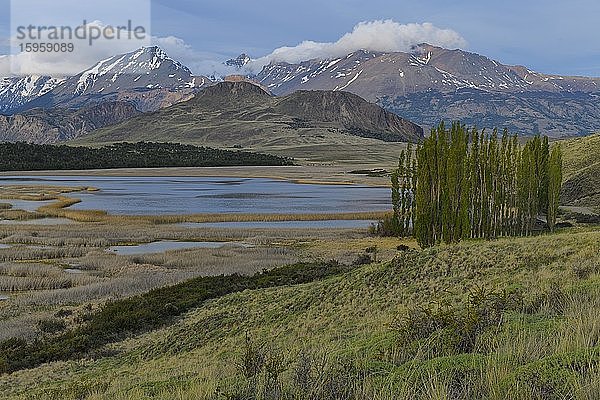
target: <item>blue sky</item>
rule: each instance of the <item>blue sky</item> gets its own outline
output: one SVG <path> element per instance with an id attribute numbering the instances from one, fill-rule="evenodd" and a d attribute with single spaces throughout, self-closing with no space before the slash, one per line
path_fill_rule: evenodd
<path id="1" fill-rule="evenodd" d="M 182 39 L 195 53 L 195 59 L 222 59 L 246 52 L 255 57 L 265 56 L 281 46 L 293 46 L 305 40 L 321 42 L 334 42 L 360 22 L 382 19 L 392 19 L 400 24 L 431 22 L 437 27 L 454 30 L 466 40 L 468 50 L 483 54 L 507 64 L 521 64 L 541 72 L 568 75 L 600 76 L 600 43 L 598 30 L 600 23 L 600 0 L 538 1 L 507 0 L 499 1 L 447 0 L 441 1 L 385 0 L 304 0 L 300 1 L 274 0 L 249 1 L 245 0 L 152 0 L 152 34 L 161 38 L 172 36 Z M 9 32 L 9 0 L 0 0 L 0 53 L 7 53 L 6 38 Z"/>

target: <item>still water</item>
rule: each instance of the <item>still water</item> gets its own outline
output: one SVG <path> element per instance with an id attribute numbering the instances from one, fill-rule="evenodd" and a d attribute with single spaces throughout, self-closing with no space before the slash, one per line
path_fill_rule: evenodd
<path id="1" fill-rule="evenodd" d="M 101 189 L 97 192 L 73 193 L 73 197 L 81 198 L 82 202 L 70 208 L 82 210 L 103 210 L 115 215 L 169 215 L 203 213 L 275 213 L 286 214 L 382 211 L 390 209 L 390 189 L 353 185 L 328 185 L 298 184 L 286 181 L 258 178 L 162 177 L 106 177 L 62 176 L 22 177 L 0 177 L 0 185 L 21 185 L 78 186 L 88 186 Z"/>

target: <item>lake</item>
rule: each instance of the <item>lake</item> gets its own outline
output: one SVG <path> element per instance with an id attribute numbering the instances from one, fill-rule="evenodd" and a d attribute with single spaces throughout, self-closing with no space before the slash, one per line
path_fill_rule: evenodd
<path id="1" fill-rule="evenodd" d="M 36 211 L 39 208 L 53 203 L 55 201 L 36 201 L 20 200 L 10 199 L 6 200 L 4 199 L 0 199 L 2 203 L 7 203 L 12 205 L 12 210 L 22 210 L 32 212 Z"/>
<path id="2" fill-rule="evenodd" d="M 112 246 L 106 250 L 111 253 L 125 256 L 132 255 L 137 255 L 161 253 L 174 250 L 185 250 L 199 248 L 217 249 L 228 245 L 237 246 L 244 246 L 241 244 L 226 242 L 190 242 L 168 241 L 157 241 L 159 242 L 154 242 L 137 245 L 125 246 Z"/>
<path id="3" fill-rule="evenodd" d="M 390 189 L 355 185 L 329 185 L 299 184 L 287 181 L 259 178 L 159 177 L 36 176 L 0 177 L 0 185 L 88 186 L 99 188 L 98 192 L 73 193 L 73 197 L 81 198 L 82 202 L 70 208 L 81 210 L 103 210 L 116 215 L 174 215 L 204 213 L 261 213 L 288 214 L 384 211 L 390 209 Z M 33 208 L 32 204 L 24 203 L 22 207 Z"/>

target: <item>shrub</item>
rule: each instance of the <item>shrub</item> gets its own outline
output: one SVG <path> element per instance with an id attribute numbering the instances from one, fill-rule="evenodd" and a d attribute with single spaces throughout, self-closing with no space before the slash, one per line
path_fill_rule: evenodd
<path id="1" fill-rule="evenodd" d="M 371 264 L 373 261 L 372 257 L 368 254 L 360 254 L 353 263 L 354 265 L 359 266 Z"/>
<path id="2" fill-rule="evenodd" d="M 401 231 L 399 223 L 397 219 L 392 214 L 379 221 L 376 226 L 371 229 L 371 233 L 374 234 L 385 237 L 395 237 L 399 236 Z"/>
<path id="3" fill-rule="evenodd" d="M 405 354 L 406 357 L 413 357 L 420 346 L 425 342 L 427 350 L 431 357 L 445 356 L 473 352 L 477 339 L 488 328 L 501 325 L 504 312 L 511 310 L 520 310 L 523 306 L 523 300 L 520 293 L 507 291 L 497 292 L 490 292 L 480 289 L 471 293 L 466 304 L 457 306 L 443 304 L 435 308 L 431 306 L 413 309 L 409 310 L 394 327 L 399 334 L 400 343 L 410 354 Z"/>
<path id="4" fill-rule="evenodd" d="M 54 334 L 62 331 L 66 329 L 66 324 L 64 321 L 56 319 L 45 319 L 38 321 L 37 325 L 39 330 L 44 333 L 50 334 Z"/>
<path id="5" fill-rule="evenodd" d="M 65 309 L 61 309 L 55 313 L 55 317 L 60 318 L 66 318 L 72 315 L 74 311 Z"/>
<path id="6" fill-rule="evenodd" d="M 214 399 L 274 400 L 279 399 L 302 400 L 347 400 L 363 398 L 361 391 L 367 377 L 366 371 L 356 366 L 355 362 L 338 359 L 331 359 L 326 355 L 316 356 L 306 351 L 300 352 L 296 358 L 288 360 L 281 351 L 265 344 L 258 344 L 247 338 L 240 352 L 240 361 L 238 365 L 238 372 L 239 376 L 235 377 L 232 383 L 222 382 L 215 394 Z"/>
<path id="7" fill-rule="evenodd" d="M 559 315 L 563 314 L 564 308 L 568 303 L 568 296 L 557 283 L 552 283 L 548 289 L 534 296 L 525 307 L 524 311 L 531 314 L 543 311 L 550 312 L 548 313 Z"/>
<path id="8" fill-rule="evenodd" d="M 505 390 L 507 394 L 512 392 L 516 388 L 521 388 L 521 392 L 525 389 L 527 398 L 552 399 L 560 399 L 573 398 L 576 383 L 579 379 L 595 372 L 600 365 L 600 346 L 589 349 L 563 354 L 553 355 L 518 368 L 505 384 Z"/>

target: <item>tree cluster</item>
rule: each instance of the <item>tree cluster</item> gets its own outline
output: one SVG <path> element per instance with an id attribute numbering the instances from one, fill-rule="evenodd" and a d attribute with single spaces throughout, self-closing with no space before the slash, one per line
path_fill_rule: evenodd
<path id="1" fill-rule="evenodd" d="M 66 170 L 130 168 L 188 167 L 243 166 L 273 166 L 292 165 L 292 160 L 272 155 L 216 149 L 172 143 L 160 143 L 140 142 L 138 143 L 119 143 L 100 148 L 46 145 L 23 143 L 0 143 L 0 171 Z"/>
<path id="2" fill-rule="evenodd" d="M 516 136 L 510 136 L 506 131 L 500 136 L 496 129 L 490 134 L 473 129 L 469 131 L 461 123 L 455 123 L 448 129 L 442 122 L 413 152 L 411 148 L 401 154 L 398 169 L 392 175 L 392 198 L 394 215 L 387 228 L 401 236 L 413 235 L 423 248 L 442 243 L 451 243 L 470 238 L 492 239 L 503 236 L 527 236 L 532 234 L 537 224 L 544 220 L 551 231 L 555 229 L 562 179 L 562 154 L 559 146 L 550 146 L 547 137 L 536 136 L 521 146 Z"/>

